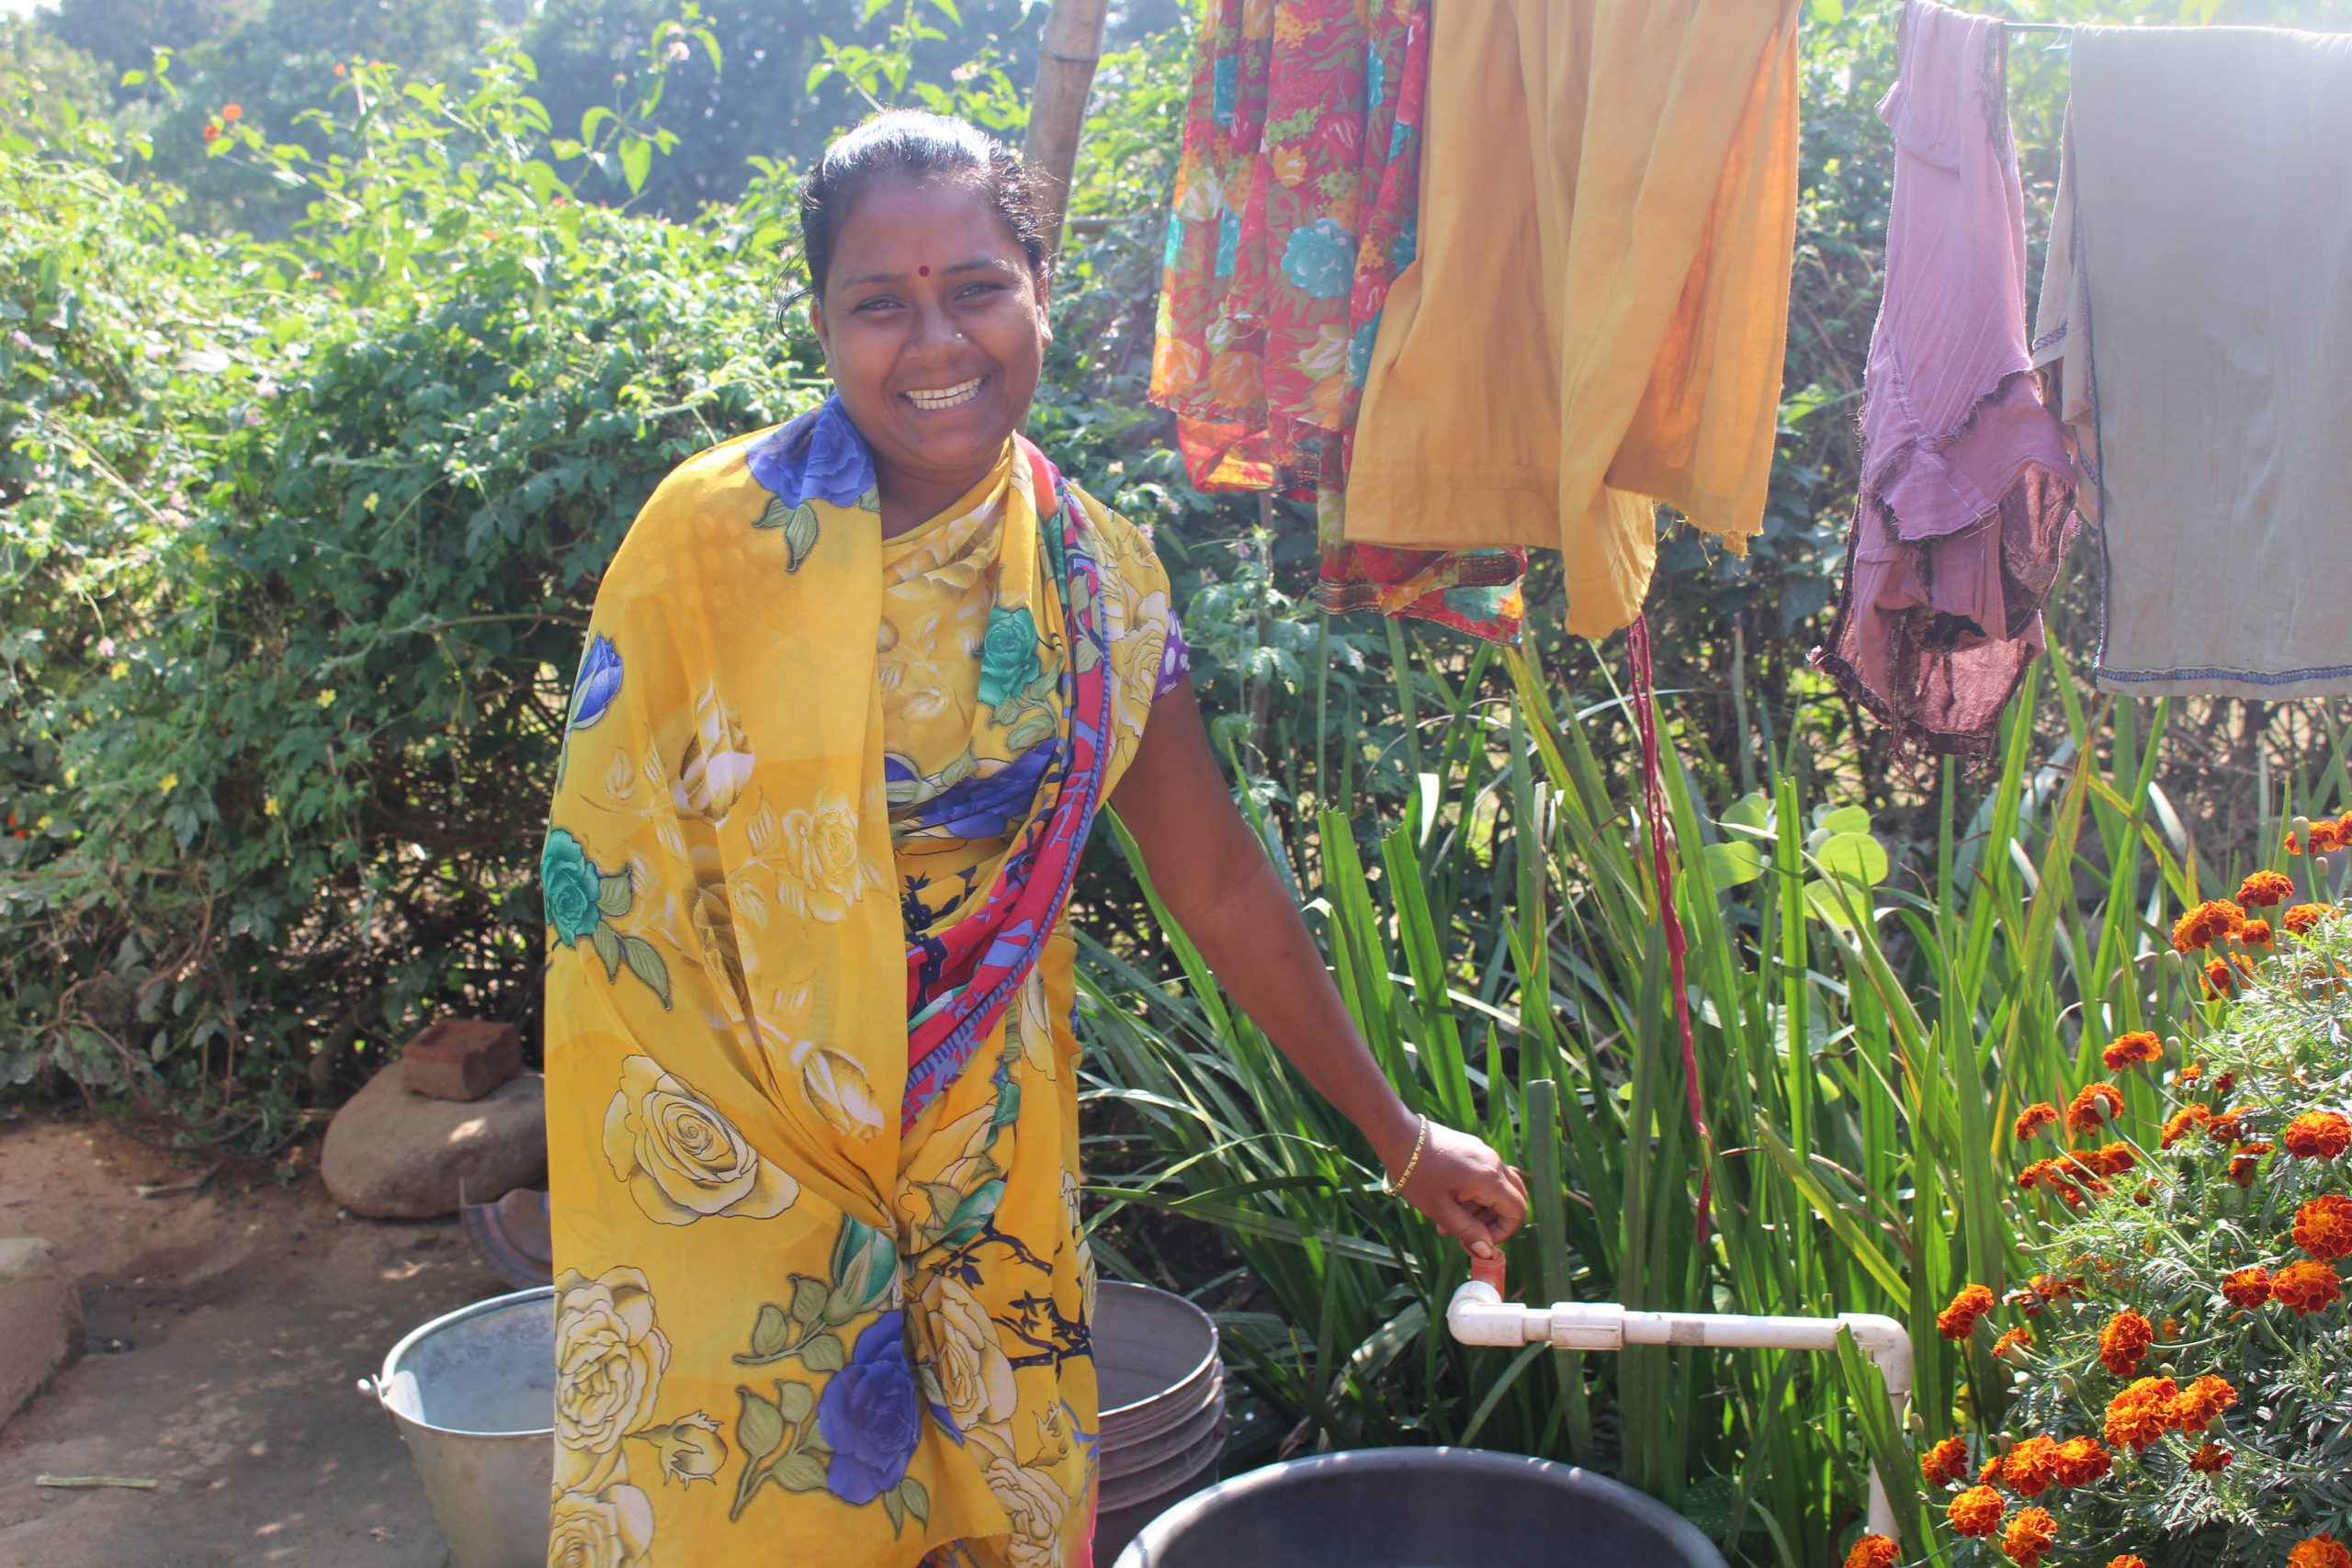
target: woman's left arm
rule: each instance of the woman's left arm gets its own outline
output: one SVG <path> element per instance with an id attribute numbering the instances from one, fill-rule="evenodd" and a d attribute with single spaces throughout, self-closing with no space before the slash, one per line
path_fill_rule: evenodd
<path id="1" fill-rule="evenodd" d="M 1528 1200 L 1520 1176 L 1477 1136 L 1429 1121 L 1427 1127 L 1403 1104 L 1359 1034 L 1282 880 L 1238 808 L 1210 748 L 1189 681 L 1156 701 L 1136 756 L 1112 797 L 1123 821 L 1135 836 L 1159 897 L 1232 997 L 1309 1082 L 1363 1133 L 1392 1179 L 1411 1166 L 1402 1196 L 1476 1256 L 1487 1257 L 1523 1222 Z"/>

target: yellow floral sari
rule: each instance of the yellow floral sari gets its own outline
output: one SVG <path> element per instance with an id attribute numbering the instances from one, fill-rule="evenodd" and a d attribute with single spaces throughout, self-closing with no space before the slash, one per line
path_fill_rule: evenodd
<path id="1" fill-rule="evenodd" d="M 1089 820 L 1134 753 L 1151 704 L 1183 671 L 1162 572 L 1144 535 L 1069 486 L 1017 438 L 985 481 L 939 517 L 894 541 L 881 539 L 869 456 L 836 402 L 813 416 L 701 454 L 667 479 L 639 517 L 603 584 L 573 699 L 541 878 L 549 929 L 547 1054 L 559 1370 L 551 1568 L 694 1568 L 784 1556 L 808 1568 L 948 1562 L 1075 1568 L 1090 1563 L 1097 1394 L 1089 1337 L 1094 1273 L 1079 1229 L 1072 957 L 1063 905 Z"/>

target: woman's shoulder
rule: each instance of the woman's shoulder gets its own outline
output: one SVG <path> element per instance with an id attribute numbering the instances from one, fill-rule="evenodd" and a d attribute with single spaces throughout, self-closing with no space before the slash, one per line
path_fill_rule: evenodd
<path id="1" fill-rule="evenodd" d="M 734 511 L 746 504 L 763 508 L 768 496 L 753 470 L 752 457 L 765 444 L 771 444 L 784 426 L 770 426 L 711 446 L 677 463 L 658 484 L 639 514 L 639 527 L 665 527 L 708 518 L 715 510 Z"/>
<path id="2" fill-rule="evenodd" d="M 1151 528 L 1148 524 L 1136 524 L 1073 480 L 1067 487 L 1085 515 L 1087 531 L 1097 540 L 1095 557 L 1102 565 L 1130 566 L 1154 573 L 1160 572 Z"/>

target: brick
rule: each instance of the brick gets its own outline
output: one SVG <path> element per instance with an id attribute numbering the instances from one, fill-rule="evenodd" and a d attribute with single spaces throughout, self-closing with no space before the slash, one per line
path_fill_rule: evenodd
<path id="1" fill-rule="evenodd" d="M 0 1323 L 7 1326 L 0 1336 L 0 1424 L 4 1424 L 44 1388 L 53 1375 L 83 1354 L 86 1338 L 77 1287 L 56 1261 L 53 1247 L 40 1238 L 0 1239 Z"/>
<path id="2" fill-rule="evenodd" d="M 522 1074 L 519 1038 L 514 1025 L 465 1019 L 442 1019 L 429 1025 L 404 1047 L 401 1061 L 401 1086 L 413 1093 L 444 1100 L 467 1101 L 478 1100 Z"/>

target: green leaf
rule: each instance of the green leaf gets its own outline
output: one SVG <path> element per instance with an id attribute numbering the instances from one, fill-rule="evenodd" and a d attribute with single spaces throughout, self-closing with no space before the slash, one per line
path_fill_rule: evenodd
<path id="1" fill-rule="evenodd" d="M 1055 734 L 1056 726 L 1050 714 L 1033 712 L 1024 717 L 1009 731 L 1005 739 L 1008 749 L 1017 754 Z"/>
<path id="2" fill-rule="evenodd" d="M 628 133 L 621 141 L 619 154 L 628 186 L 632 195 L 640 194 L 649 177 L 654 149 L 651 140 L 636 133 Z"/>
<path id="3" fill-rule="evenodd" d="M 774 1452 L 785 1441 L 786 1420 L 775 1404 L 743 1386 L 737 1387 L 741 1408 L 736 1427 L 737 1445 L 754 1465 Z"/>
<path id="4" fill-rule="evenodd" d="M 815 1406 L 815 1394 L 808 1385 L 778 1380 L 775 1383 L 776 1406 L 786 1421 L 797 1425 L 806 1420 Z"/>
<path id="5" fill-rule="evenodd" d="M 839 1371 L 846 1363 L 846 1355 L 842 1342 L 837 1334 L 827 1332 L 816 1335 L 808 1340 L 801 1348 L 800 1359 L 812 1371 L 822 1372 Z"/>
<path id="6" fill-rule="evenodd" d="M 1005 1183 L 1001 1178 L 984 1182 L 964 1197 L 948 1218 L 947 1228 L 951 1233 L 968 1224 L 976 1224 L 993 1215 L 1003 1193 Z"/>
<path id="7" fill-rule="evenodd" d="M 1871 822 L 1868 811 L 1861 807 L 1850 805 L 1840 807 L 1824 805 L 1815 808 L 1813 814 L 1814 827 L 1832 834 L 1844 833 L 1867 833 Z"/>
<path id="8" fill-rule="evenodd" d="M 620 872 L 600 874 L 597 907 L 604 915 L 616 918 L 625 915 L 632 904 L 631 874 L 625 870 Z"/>
<path id="9" fill-rule="evenodd" d="M 790 1314 L 793 1320 L 804 1325 L 812 1325 L 822 1319 L 829 1290 L 826 1282 L 809 1276 L 795 1275 L 792 1279 L 793 1294 Z"/>
<path id="10" fill-rule="evenodd" d="M 780 496 L 771 498 L 761 515 L 754 523 L 753 527 L 765 530 L 774 530 L 783 528 L 796 509 Z"/>
<path id="11" fill-rule="evenodd" d="M 845 1283 L 831 1291 L 827 1296 L 822 1307 L 821 1319 L 828 1326 L 836 1328 L 845 1325 L 856 1316 L 863 1308 L 862 1291 Z"/>
<path id="12" fill-rule="evenodd" d="M 1815 857 L 1825 874 L 1865 886 L 1874 886 L 1885 879 L 1891 863 L 1884 849 L 1870 834 L 1859 832 L 1837 832 L 1815 850 Z"/>
<path id="13" fill-rule="evenodd" d="M 803 1450 L 793 1454 L 778 1462 L 769 1472 L 777 1483 L 788 1491 L 808 1492 L 823 1490 L 825 1483 L 825 1465 L 814 1454 Z"/>
<path id="14" fill-rule="evenodd" d="M 812 502 L 804 502 L 790 513 L 783 526 L 784 538 L 787 555 L 786 567 L 788 572 L 797 572 L 815 547 L 819 538 L 819 520 Z"/>
<path id="15" fill-rule="evenodd" d="M 605 965 L 608 981 L 616 980 L 623 955 L 621 940 L 612 928 L 600 922 L 591 932 L 591 945 Z"/>
<path id="16" fill-rule="evenodd" d="M 881 1493 L 879 1499 L 892 1527 L 895 1536 L 902 1531 L 905 1515 L 903 1505 L 897 1492 L 893 1490 Z"/>
<path id="17" fill-rule="evenodd" d="M 1708 843 L 1703 852 L 1710 880 L 1719 892 L 1759 880 L 1764 871 L 1763 856 L 1758 845 L 1745 840 Z"/>
<path id="18" fill-rule="evenodd" d="M 991 1126 L 1000 1129 L 1011 1125 L 1017 1120 L 1021 1104 L 1020 1085 L 1017 1079 L 1010 1079 L 1002 1086 L 991 1117 Z M 1017 1021 L 1013 1026 L 1018 1027 Z"/>
<path id="19" fill-rule="evenodd" d="M 910 1475 L 903 1479 L 897 1491 L 907 1510 L 920 1522 L 928 1523 L 930 1500 L 927 1490 L 920 1481 Z"/>
<path id="20" fill-rule="evenodd" d="M 750 1359 L 769 1360 L 781 1353 L 789 1340 L 789 1321 L 783 1310 L 774 1303 L 764 1303 L 760 1307 L 750 1339 Z"/>
<path id="21" fill-rule="evenodd" d="M 670 980 L 665 962 L 649 941 L 633 935 L 621 939 L 623 954 L 632 973 L 656 993 L 666 1010 L 671 1005 Z M 600 934 L 607 929 L 600 925 L 597 929 Z"/>
<path id="22" fill-rule="evenodd" d="M 880 502 L 877 488 L 870 486 L 859 498 L 856 504 L 860 509 L 877 513 L 880 510 Z"/>

